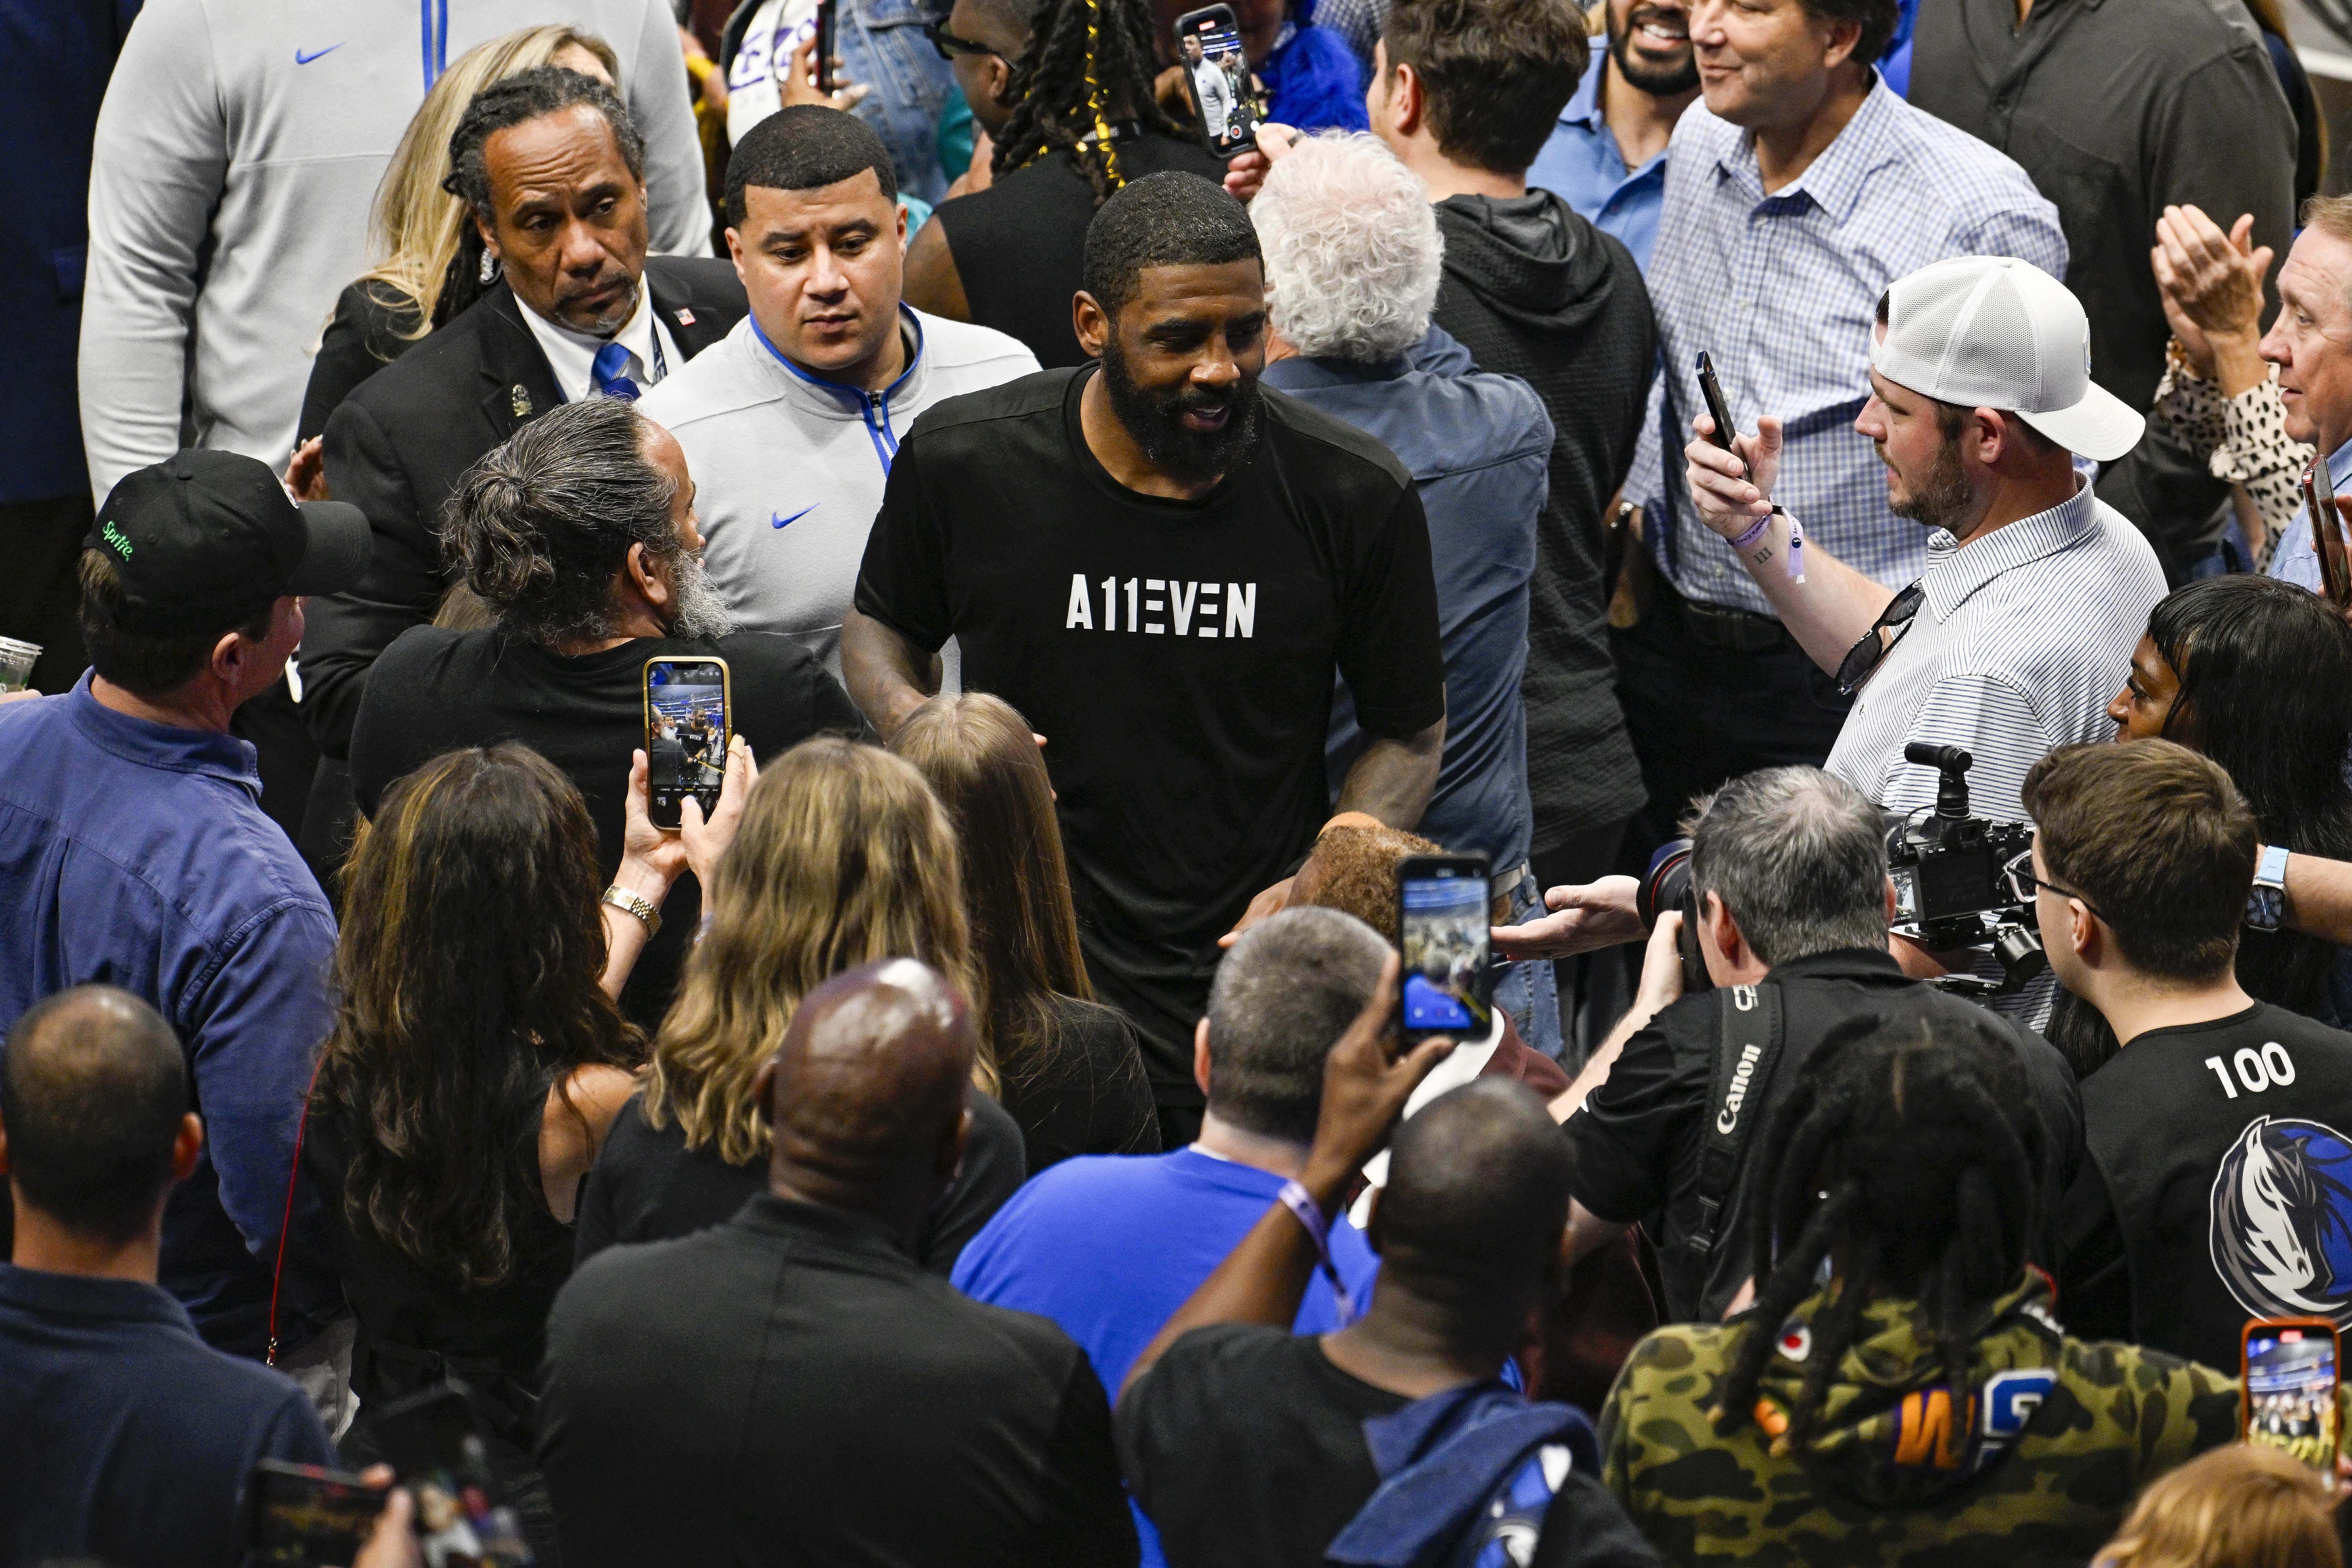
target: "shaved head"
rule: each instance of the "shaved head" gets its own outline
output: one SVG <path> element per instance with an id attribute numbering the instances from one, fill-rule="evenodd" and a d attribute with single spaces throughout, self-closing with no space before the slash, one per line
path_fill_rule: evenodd
<path id="1" fill-rule="evenodd" d="M 942 973 L 914 959 L 887 959 L 846 972 L 819 985 L 803 999 L 758 1086 L 774 1135 L 771 1185 L 782 1196 L 902 1218 L 910 1227 L 954 1171 L 961 1153 L 970 1081 L 979 1037 L 965 999 Z"/>
<path id="2" fill-rule="evenodd" d="M 0 1066 L 0 1133 L 5 1133 L 8 1173 L 19 1197 L 70 1231 L 117 1246 L 128 1243 L 155 1220 L 163 1196 L 173 1181 L 174 1145 L 191 1105 L 184 1055 L 169 1025 L 146 1002 L 124 990 L 92 984 L 57 994 L 26 1012 L 10 1029 Z"/>
<path id="3" fill-rule="evenodd" d="M 1385 1275 L 1394 1269 L 1424 1298 L 1503 1299 L 1538 1288 L 1558 1252 L 1568 1213 L 1571 1158 L 1567 1140 L 1535 1093 L 1509 1079 L 1481 1078 L 1439 1097 L 1401 1126 L 1393 1142 L 1389 1182 L 1373 1217 Z"/>

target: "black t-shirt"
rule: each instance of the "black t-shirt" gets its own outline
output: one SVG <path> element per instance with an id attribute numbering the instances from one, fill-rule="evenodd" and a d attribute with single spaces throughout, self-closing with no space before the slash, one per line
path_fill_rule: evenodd
<path id="1" fill-rule="evenodd" d="M 878 1568 L 1133 1568 L 1139 1546 L 1117 1475 L 1107 1397 L 1084 1352 L 1048 1319 L 971 1301 L 907 1258 L 877 1219 L 761 1194 L 724 1224 L 674 1241 L 610 1249 L 582 1266 L 551 1312 L 540 1446 L 567 1568 L 644 1568 L 650 1564 L 865 1564 Z"/>
<path id="2" fill-rule="evenodd" d="M 1047 372 L 943 403 L 922 415 L 902 442 L 862 566 L 856 606 L 928 649 L 958 637 L 965 687 L 1002 695 L 1045 737 L 1089 973 L 1101 999 L 1124 1010 L 1141 1030 L 1155 1094 L 1162 1104 L 1198 1104 L 1190 1045 L 1223 935 L 1257 892 L 1290 872 L 1329 813 L 1323 760 L 1335 671 L 1346 675 L 1368 734 L 1409 737 L 1444 716 L 1444 673 L 1427 529 L 1411 476 L 1379 442 L 1272 389 L 1260 389 L 1257 446 L 1209 495 L 1189 502 L 1144 496 L 1117 484 L 1089 450 L 1078 424 L 1087 370 Z"/>
<path id="3" fill-rule="evenodd" d="M 1085 238 L 1097 207 L 1093 186 L 1068 153 L 1056 151 L 996 180 L 988 188 L 942 203 L 935 215 L 953 258 L 972 321 L 1005 332 L 1024 343 L 1046 369 L 1081 366 L 1090 359 L 1076 339 L 1072 300 L 1081 285 Z M 1198 142 L 1146 132 L 1120 138 L 1114 143 L 1121 174 L 1127 183 L 1164 171 L 1186 172 L 1222 183 L 1226 165 Z"/>
<path id="4" fill-rule="evenodd" d="M 768 1164 L 731 1165 L 711 1146 L 690 1151 L 674 1117 L 657 1130 L 646 1121 L 643 1092 L 631 1097 L 617 1115 L 583 1190 L 576 1224 L 576 1264 L 611 1246 L 677 1237 L 726 1222 L 750 1197 L 767 1190 Z M 967 1096 L 972 1119 L 961 1168 L 912 1239 L 913 1256 L 925 1268 L 944 1278 L 951 1271 L 961 1248 L 1023 1184 L 1025 1175 L 1021 1131 L 1003 1107 L 976 1087 Z"/>
<path id="5" fill-rule="evenodd" d="M 350 765 L 360 811 L 373 816 L 389 784 L 434 757 L 459 748 L 515 740 L 534 749 L 571 778 L 586 801 L 607 877 L 620 865 L 630 754 L 645 744 L 643 668 L 650 658 L 722 658 L 729 663 L 732 721 L 762 764 L 809 736 L 828 731 L 866 732 L 863 718 L 820 661 L 793 638 L 771 633 L 740 633 L 713 640 L 637 638 L 597 654 L 562 658 L 496 629 L 466 633 L 419 626 L 398 636 L 370 670 L 352 740 Z M 625 1012 L 650 1028 L 667 1008 L 699 916 L 699 888 L 690 873 L 680 877 L 662 908 L 662 929 L 642 953 L 622 997 Z"/>
<path id="6" fill-rule="evenodd" d="M 1157 1528 L 1169 1568 L 1319 1568 L 1328 1544 L 1369 1501 L 1381 1480 L 1360 1424 L 1403 1408 L 1409 1398 L 1362 1382 L 1332 1364 L 1317 1338 L 1262 1326 L 1226 1323 L 1196 1329 L 1179 1339 L 1118 1403 L 1116 1419 L 1120 1463 L 1130 1490 Z"/>
<path id="7" fill-rule="evenodd" d="M 1884 951 L 1843 950 L 1777 964 L 1767 982 L 1780 990 L 1784 1035 L 1780 1056 L 1768 1079 L 1748 1090 L 1756 1112 L 1711 1252 L 1702 1264 L 1685 1245 L 1696 1225 L 1699 1168 L 1706 1143 L 1714 1056 L 1728 993 L 1717 988 L 1678 1000 L 1630 1038 L 1606 1080 L 1564 1124 L 1576 1154 L 1572 1193 L 1597 1217 L 1622 1223 L 1648 1222 L 1657 1245 L 1667 1321 L 1717 1321 L 1753 1268 L 1745 1228 L 1751 1206 L 1745 1184 L 1773 1113 L 1803 1070 L 1805 1058 L 1837 1024 L 1860 1015 L 1913 1010 L 1992 1028 L 2014 1040 L 2051 1155 L 2043 1184 L 2042 1225 L 2032 1256 L 2047 1266 L 2057 1258 L 2056 1205 L 2081 1161 L 2084 1114 L 2071 1074 L 2048 1041 L 1979 1006 L 1912 980 Z"/>
<path id="8" fill-rule="evenodd" d="M 2324 1316 L 2352 1329 L 2352 1037 L 2273 1005 L 2262 1004 L 2221 1020 L 2147 1030 L 2082 1083 L 2087 1155 L 2064 1200 L 2059 1310 L 2070 1331 L 2083 1338 L 2129 1341 L 2235 1373 L 2243 1322 L 2253 1316 Z"/>
<path id="9" fill-rule="evenodd" d="M 1000 1045 L 1000 1070 L 1004 1108 L 1022 1130 L 1030 1177 L 1066 1158 L 1082 1154 L 1160 1153 L 1160 1128 L 1138 1037 L 1133 1024 L 1115 1008 L 1058 994 L 1050 999 L 1056 1026 L 1051 1049 L 1032 1051 L 1009 1059 Z"/>

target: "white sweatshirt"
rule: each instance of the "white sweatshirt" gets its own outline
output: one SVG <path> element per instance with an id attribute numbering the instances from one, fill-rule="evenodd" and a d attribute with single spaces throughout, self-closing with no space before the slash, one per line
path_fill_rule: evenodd
<path id="1" fill-rule="evenodd" d="M 743 629 L 793 634 L 839 675 L 838 637 L 898 441 L 920 413 L 944 399 L 1005 383 L 1040 369 L 1031 351 L 1005 333 L 902 308 L 902 318 L 915 325 L 919 344 L 914 363 L 890 388 L 871 396 L 789 366 L 766 345 L 752 316 L 643 396 L 638 407 L 678 439 L 694 481 L 707 569 Z"/>
<path id="2" fill-rule="evenodd" d="M 316 344 L 337 295 L 368 266 L 367 217 L 381 175 L 434 76 L 472 47 L 528 26 L 561 22 L 602 37 L 617 54 L 625 98 L 645 138 L 653 249 L 708 256 L 711 221 L 680 46 L 667 0 L 149 0 L 126 37 L 97 125 L 89 201 L 89 251 L 79 360 L 79 404 L 93 492 L 101 500 L 118 479 L 188 444 L 243 452 L 281 468 L 289 452 Z"/>

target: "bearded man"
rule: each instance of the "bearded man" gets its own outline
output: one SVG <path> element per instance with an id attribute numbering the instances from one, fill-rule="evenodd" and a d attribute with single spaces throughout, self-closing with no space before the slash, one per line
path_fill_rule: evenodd
<path id="1" fill-rule="evenodd" d="M 1438 774 L 1444 733 L 1444 677 L 1427 527 L 1411 474 L 1371 437 L 1260 384 L 1268 323 L 1259 241 L 1242 205 L 1203 177 L 1164 172 L 1125 185 L 1093 218 L 1073 310 L 1077 339 L 1100 363 L 1044 373 L 938 405 L 902 440 L 840 644 L 848 690 L 886 738 L 938 688 L 937 649 L 955 637 L 966 689 L 992 690 L 1018 707 L 1044 739 L 1091 982 L 1140 1026 L 1167 1147 L 1189 1143 L 1201 1118 L 1192 1042 L 1223 935 L 1243 916 L 1279 909 L 1288 879 L 1331 816 L 1359 811 L 1403 830 L 1418 823 Z M 1322 760 L 1336 675 L 1347 678 L 1368 742 L 1331 799 Z"/>
<path id="2" fill-rule="evenodd" d="M 605 874 L 621 873 L 634 776 L 640 796 L 696 824 L 697 803 L 671 793 L 694 753 L 685 733 L 653 737 L 658 783 L 646 770 L 647 661 L 675 660 L 665 681 L 727 689 L 731 730 L 765 759 L 818 733 L 863 728 L 856 710 L 814 651 L 783 633 L 738 631 L 702 564 L 694 483 L 677 440 L 627 399 L 597 397 L 563 404 L 525 425 L 464 474 L 441 523 L 442 549 L 492 624 L 472 631 L 437 625 L 415 626 L 398 636 L 369 669 L 352 735 L 350 770 L 359 809 L 373 817 L 394 782 L 448 750 L 519 741 L 551 763 L 583 796 Z M 620 1000 L 625 1013 L 649 1027 L 665 1013 L 699 919 L 699 889 L 688 872 L 670 889 L 619 885 L 620 908 L 645 917 L 629 900 L 661 909 Z M 712 736 L 703 763 L 725 763 Z"/>
<path id="3" fill-rule="evenodd" d="M 2128 520 L 2095 498 L 2075 465 L 2075 455 L 2112 462 L 2137 443 L 2145 420 L 2090 378 L 2089 320 L 2074 295 L 2043 270 L 2016 258 L 1974 256 L 1934 263 L 1896 280 L 1877 303 L 1867 399 L 1855 425 L 1884 463 L 1890 510 L 1930 530 L 1924 575 L 1895 593 L 1802 539 L 1803 521 L 1771 501 L 1783 438 L 1782 421 L 1769 415 L 1725 450 L 1705 414 L 1695 420 L 1686 473 L 1696 510 L 1707 528 L 1728 542 L 1791 636 L 1854 701 L 1826 764 L 1886 810 L 1933 805 L 1939 773 L 1905 757 L 1911 742 L 1964 747 L 1971 753 L 1970 804 L 1976 815 L 2022 822 L 2026 773 L 2056 746 L 2111 738 L 2105 710 L 2166 583 L 2151 549 Z"/>

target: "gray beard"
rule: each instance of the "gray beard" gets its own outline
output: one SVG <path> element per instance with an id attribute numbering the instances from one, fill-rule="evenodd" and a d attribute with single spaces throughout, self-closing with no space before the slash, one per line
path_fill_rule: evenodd
<path id="1" fill-rule="evenodd" d="M 682 553 L 674 563 L 672 581 L 677 602 L 668 633 L 674 637 L 705 641 L 724 637 L 735 630 L 734 619 L 709 577 L 702 559 Z"/>

